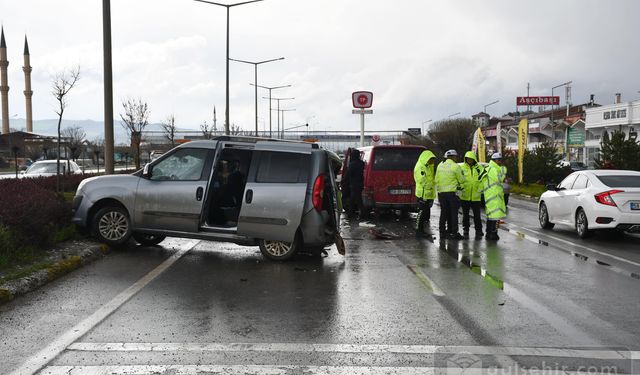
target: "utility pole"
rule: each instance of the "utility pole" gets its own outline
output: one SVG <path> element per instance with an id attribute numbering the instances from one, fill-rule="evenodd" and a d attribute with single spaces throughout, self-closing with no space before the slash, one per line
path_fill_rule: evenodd
<path id="1" fill-rule="evenodd" d="M 229 135 L 230 122 L 229 105 L 229 18 L 230 8 L 236 6 L 257 2 L 264 0 L 254 0 L 231 4 L 223 4 L 215 2 L 202 0 L 193 0 L 199 2 L 225 7 L 226 9 L 226 93 L 225 116 L 225 134 Z"/>
<path id="2" fill-rule="evenodd" d="M 104 148 L 105 174 L 114 174 L 114 139 L 113 116 L 113 91 L 112 82 L 111 29 L 110 6 L 110 0 L 103 0 L 103 54 L 104 84 L 104 139 L 105 143 Z"/>
<path id="3" fill-rule="evenodd" d="M 269 136 L 271 139 L 272 135 L 272 90 L 283 88 L 291 87 L 293 85 L 286 85 L 270 87 L 255 84 L 249 84 L 254 86 L 266 89 L 269 91 L 269 98 L 268 96 L 269 102 Z M 268 98 L 263 98 L 266 99 Z"/>
<path id="4" fill-rule="evenodd" d="M 248 61 L 236 59 L 229 59 L 229 60 L 242 63 L 254 65 L 255 73 L 254 87 L 255 93 L 255 136 L 258 137 L 258 116 L 257 93 L 258 83 L 257 85 L 258 77 L 258 65 L 270 62 L 282 60 L 285 58 L 283 57 L 274 59 L 266 60 L 255 62 Z"/>
<path id="5" fill-rule="evenodd" d="M 277 132 L 279 138 L 280 130 L 280 101 L 285 100 L 293 100 L 296 98 L 292 97 L 290 98 L 269 98 L 271 100 L 276 100 L 278 104 L 277 103 L 278 119 L 278 125 Z M 267 98 L 263 98 L 266 99 L 268 99 Z"/>

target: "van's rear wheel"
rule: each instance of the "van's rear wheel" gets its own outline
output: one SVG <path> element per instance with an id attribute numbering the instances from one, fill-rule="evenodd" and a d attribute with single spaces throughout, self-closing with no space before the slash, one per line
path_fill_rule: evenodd
<path id="1" fill-rule="evenodd" d="M 298 251 L 300 247 L 300 237 L 297 233 L 293 241 L 293 242 L 262 240 L 259 241 L 259 247 L 262 254 L 267 258 L 271 260 L 284 261 L 292 258 Z"/>

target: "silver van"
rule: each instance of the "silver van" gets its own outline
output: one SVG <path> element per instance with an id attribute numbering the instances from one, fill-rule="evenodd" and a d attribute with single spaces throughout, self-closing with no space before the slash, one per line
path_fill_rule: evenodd
<path id="1" fill-rule="evenodd" d="M 126 244 L 131 237 L 142 245 L 156 245 L 167 236 L 231 242 L 251 246 L 258 245 L 263 255 L 271 260 L 287 260 L 303 248 L 306 252 L 319 253 L 328 245 L 342 242 L 339 235 L 339 217 L 335 176 L 340 167 L 340 159 L 336 154 L 322 149 L 316 144 L 245 137 L 223 136 L 211 140 L 187 142 L 169 151 L 134 174 L 101 176 L 86 179 L 79 185 L 73 203 L 73 222 L 82 229 L 88 229 L 102 242 L 115 246 Z"/>

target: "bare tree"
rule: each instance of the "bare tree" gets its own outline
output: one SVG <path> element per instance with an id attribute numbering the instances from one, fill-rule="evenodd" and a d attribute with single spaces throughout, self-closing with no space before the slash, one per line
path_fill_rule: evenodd
<path id="1" fill-rule="evenodd" d="M 71 157 L 74 161 L 81 155 L 82 151 L 83 142 L 85 141 L 86 135 L 85 131 L 81 127 L 77 126 L 65 127 L 67 128 L 62 129 L 61 134 L 66 140 L 68 147 L 71 152 Z"/>
<path id="2" fill-rule="evenodd" d="M 142 133 L 149 123 L 148 120 L 150 112 L 147 103 L 140 98 L 136 99 L 129 99 L 131 98 L 122 101 L 124 113 L 119 114 L 123 122 L 123 126 L 127 132 L 131 142 L 131 147 L 133 150 L 134 161 L 136 169 L 140 169 L 140 145 L 142 141 Z"/>
<path id="3" fill-rule="evenodd" d="M 54 111 L 58 115 L 57 136 L 57 165 L 56 190 L 60 192 L 60 162 L 61 130 L 61 125 L 63 114 L 68 104 L 67 96 L 69 92 L 75 85 L 78 81 L 80 77 L 80 67 L 78 67 L 59 73 L 53 78 L 52 85 L 52 94 L 58 103 L 58 108 Z"/>
<path id="4" fill-rule="evenodd" d="M 212 138 L 213 127 L 207 123 L 206 119 L 200 126 L 200 128 L 204 138 L 207 139 L 207 140 Z"/>
<path id="5" fill-rule="evenodd" d="M 464 119 L 452 119 L 435 122 L 430 128 L 427 134 L 427 138 L 434 143 L 438 150 L 432 150 L 441 155 L 446 151 L 452 149 L 456 150 L 459 155 L 464 155 L 465 152 L 471 149 L 472 137 L 477 128 L 476 124 L 470 119 Z"/>
<path id="6" fill-rule="evenodd" d="M 233 124 L 231 127 L 230 132 L 231 135 L 238 135 L 242 133 L 243 131 L 241 127 L 237 125 Z"/>
<path id="7" fill-rule="evenodd" d="M 175 118 L 174 114 L 170 114 L 165 121 L 165 122 L 162 123 L 162 127 L 165 138 L 170 141 L 172 147 L 176 146 L 175 145 L 176 127 L 175 122 Z"/>
<path id="8" fill-rule="evenodd" d="M 96 161 L 97 171 L 99 174 L 100 170 L 100 155 L 103 151 L 105 143 L 104 139 L 101 137 L 95 137 L 89 144 L 92 149 L 92 152 L 95 157 Z"/>

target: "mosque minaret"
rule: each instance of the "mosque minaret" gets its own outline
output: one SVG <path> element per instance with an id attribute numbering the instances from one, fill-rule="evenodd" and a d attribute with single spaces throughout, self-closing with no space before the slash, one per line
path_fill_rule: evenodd
<path id="1" fill-rule="evenodd" d="M 1 30 L 0 41 L 0 89 L 2 113 L 2 134 L 8 134 L 10 131 L 9 121 L 8 98 L 8 94 L 9 90 L 7 72 L 9 63 L 7 59 L 7 50 L 4 33 L 3 26 Z"/>
<path id="2" fill-rule="evenodd" d="M 33 132 L 32 113 L 32 100 L 33 92 L 31 88 L 31 74 L 32 68 L 30 65 L 30 57 L 27 38 L 25 34 L 24 54 L 24 64 L 23 69 L 25 77 L 25 88 L 24 92 L 26 103 L 26 131 L 31 133 Z"/>

